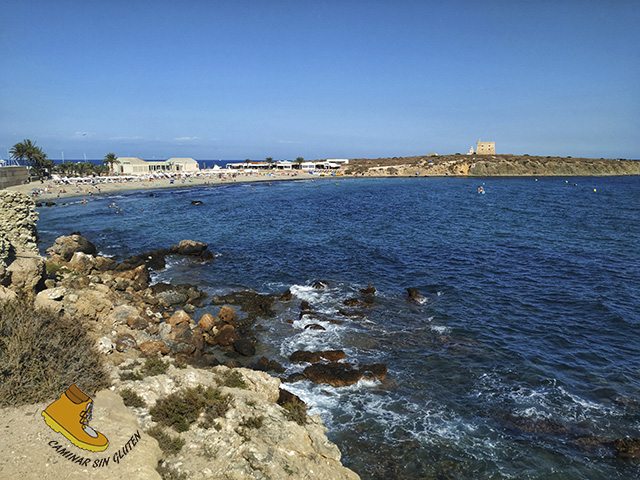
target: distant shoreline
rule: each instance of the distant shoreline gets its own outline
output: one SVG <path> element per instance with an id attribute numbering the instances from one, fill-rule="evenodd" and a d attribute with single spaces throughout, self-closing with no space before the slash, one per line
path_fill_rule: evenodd
<path id="1" fill-rule="evenodd" d="M 370 159 L 353 159 L 337 171 L 341 178 L 453 177 L 463 178 L 500 177 L 575 177 L 640 175 L 640 161 L 621 159 L 588 159 L 584 158 L 501 155 L 459 155 L 401 157 Z M 37 202 L 73 197 L 89 197 L 97 195 L 129 191 L 140 191 L 162 189 L 172 189 L 213 185 L 327 178 L 320 175 L 298 170 L 276 170 L 246 173 L 241 171 L 219 170 L 203 170 L 189 176 L 172 178 L 130 180 L 119 182 L 78 183 L 71 178 L 69 184 L 56 184 L 50 180 L 8 187 L 5 191 L 15 191 L 34 197 Z"/>
<path id="2" fill-rule="evenodd" d="M 173 189 L 215 185 L 262 182 L 270 182 L 292 180 L 302 180 L 322 178 L 305 172 L 277 171 L 266 173 L 247 173 L 223 171 L 201 171 L 200 175 L 182 178 L 143 180 L 134 180 L 118 182 L 92 183 L 73 183 L 73 178 L 69 184 L 57 184 L 50 180 L 42 182 L 38 181 L 6 188 L 6 191 L 19 192 L 33 197 L 35 201 L 43 201 L 74 197 L 89 197 L 114 193 L 137 191 L 151 191 L 159 189 Z M 34 195 L 34 188 L 42 192 Z"/>

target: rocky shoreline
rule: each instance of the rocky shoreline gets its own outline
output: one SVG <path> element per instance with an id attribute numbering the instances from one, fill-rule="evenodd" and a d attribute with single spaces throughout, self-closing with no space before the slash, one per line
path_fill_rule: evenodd
<path id="1" fill-rule="evenodd" d="M 149 450 L 143 459 L 145 478 L 161 478 L 147 467 L 153 463 L 164 478 L 360 478 L 341 464 L 339 449 L 326 439 L 320 416 L 307 416 L 305 403 L 279 386 L 282 382 L 308 379 L 333 385 L 349 385 L 363 378 L 386 378 L 386 365 L 353 365 L 343 362 L 345 352 L 309 352 L 298 355 L 296 361 L 309 363 L 303 376 L 288 378 L 279 362 L 256 355 L 255 320 L 271 316 L 276 302 L 291 302 L 291 292 L 271 296 L 246 291 L 212 299 L 195 285 L 151 284 L 150 271 L 164 269 L 166 256 L 177 255 L 198 263 L 216 260 L 205 243 L 187 240 L 168 248 L 137 255 L 119 262 L 99 255 L 96 247 L 78 233 L 56 239 L 44 258 L 37 253 L 34 202 L 24 195 L 3 192 L 0 196 L 1 226 L 0 301 L 11 301 L 30 294 L 35 308 L 82 323 L 107 373 L 108 390 L 96 392 L 95 427 L 101 420 L 112 425 L 105 429 L 113 434 L 123 415 L 130 431 L 135 418 L 143 441 L 136 451 Z M 209 392 L 209 397 L 227 398 L 224 409 L 213 419 L 201 412 L 187 422 L 187 429 L 172 429 L 153 413 L 163 401 L 198 391 Z M 28 442 L 29 435 L 56 438 L 36 414 L 27 428 L 0 442 L 0 451 L 14 450 L 21 441 Z M 0 473 L 12 475 L 29 472 L 25 462 L 1 455 Z M 25 407 L 32 413 L 34 405 L 0 410 L 0 421 L 14 428 Z M 117 414 L 102 413 L 99 400 L 103 398 Z M 196 308 L 211 309 L 197 320 L 192 316 Z M 313 315 L 311 307 L 303 304 L 300 315 Z M 123 409 L 119 402 L 133 402 L 131 406 Z M 43 458 L 57 458 L 55 450 Z M 176 451 L 167 446 L 182 444 Z M 70 466 L 58 461 L 60 468 Z"/>

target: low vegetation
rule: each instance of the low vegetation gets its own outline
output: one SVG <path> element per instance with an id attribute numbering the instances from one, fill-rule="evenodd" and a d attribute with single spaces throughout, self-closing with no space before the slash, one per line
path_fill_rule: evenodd
<path id="1" fill-rule="evenodd" d="M 300 425 L 304 425 L 307 423 L 308 419 L 307 411 L 308 409 L 307 405 L 303 402 L 296 399 L 297 398 L 293 398 L 281 405 L 284 409 L 284 415 L 288 420 L 293 421 Z"/>
<path id="2" fill-rule="evenodd" d="M 131 380 L 136 381 L 143 380 L 144 378 L 158 375 L 165 373 L 169 367 L 169 363 L 156 356 L 146 357 L 144 365 L 135 372 L 135 364 L 131 369 L 123 370 L 120 374 L 120 379 L 123 381 Z"/>
<path id="3" fill-rule="evenodd" d="M 80 322 L 46 310 L 35 310 L 32 299 L 20 298 L 0 305 L 0 406 L 15 406 L 55 399 L 74 382 L 85 394 L 92 395 L 98 390 L 107 386 L 107 377 L 92 344 Z"/>
<path id="4" fill-rule="evenodd" d="M 223 386 L 231 388 L 243 389 L 247 389 L 247 385 L 242 374 L 236 370 L 232 370 L 224 375 L 222 383 Z"/>
<path id="5" fill-rule="evenodd" d="M 184 389 L 157 401 L 155 406 L 149 410 L 153 420 L 162 426 L 171 427 L 178 432 L 186 432 L 204 411 L 205 417 L 200 425 L 204 428 L 209 428 L 214 425 L 214 420 L 224 415 L 231 406 L 231 395 L 222 394 L 220 390 L 209 387 L 205 388 L 200 385 L 196 387 Z"/>
<path id="6" fill-rule="evenodd" d="M 132 407 L 144 407 L 147 405 L 144 401 L 135 391 L 130 388 L 125 388 L 119 393 L 123 399 L 124 405 Z"/>
<path id="7" fill-rule="evenodd" d="M 173 436 L 165 432 L 163 428 L 158 425 L 156 425 L 145 432 L 157 440 L 160 447 L 164 454 L 170 455 L 178 454 L 186 442 L 178 436 Z"/>

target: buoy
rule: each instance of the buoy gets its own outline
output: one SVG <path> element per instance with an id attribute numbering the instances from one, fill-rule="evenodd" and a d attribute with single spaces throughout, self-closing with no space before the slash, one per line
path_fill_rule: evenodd
<path id="1" fill-rule="evenodd" d="M 595 187 L 593 191 L 596 192 L 597 190 L 596 191 Z"/>

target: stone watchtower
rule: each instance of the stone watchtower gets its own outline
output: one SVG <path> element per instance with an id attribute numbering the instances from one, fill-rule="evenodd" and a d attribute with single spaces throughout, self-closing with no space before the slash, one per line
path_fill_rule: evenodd
<path id="1" fill-rule="evenodd" d="M 481 155 L 495 154 L 495 142 L 484 142 L 478 141 L 477 143 L 476 154 Z"/>

